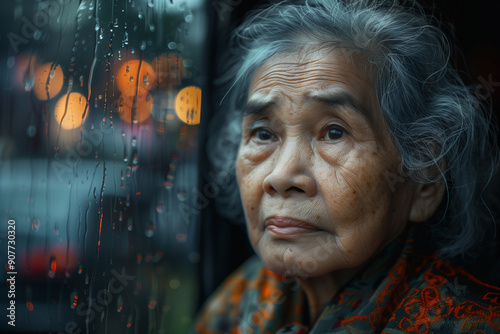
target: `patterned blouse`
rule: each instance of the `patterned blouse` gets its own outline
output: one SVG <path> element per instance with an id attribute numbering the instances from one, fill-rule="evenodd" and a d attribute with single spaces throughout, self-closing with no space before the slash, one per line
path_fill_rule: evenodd
<path id="1" fill-rule="evenodd" d="M 483 283 L 461 268 L 417 248 L 413 231 L 390 245 L 373 261 L 335 295 L 323 310 L 316 323 L 310 325 L 305 295 L 298 283 L 275 274 L 265 268 L 257 257 L 251 258 L 229 277 L 206 303 L 195 324 L 193 333 L 268 334 L 275 333 L 284 334 L 355 333 L 457 333 L 500 333 L 500 288 Z"/>

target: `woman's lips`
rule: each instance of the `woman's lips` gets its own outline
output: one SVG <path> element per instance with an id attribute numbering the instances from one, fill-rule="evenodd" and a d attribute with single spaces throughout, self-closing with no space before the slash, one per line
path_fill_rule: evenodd
<path id="1" fill-rule="evenodd" d="M 268 230 L 278 235 L 287 236 L 312 232 L 319 231 L 319 229 L 308 223 L 288 217 L 276 216 L 275 217 L 271 217 L 265 220 L 265 225 Z"/>

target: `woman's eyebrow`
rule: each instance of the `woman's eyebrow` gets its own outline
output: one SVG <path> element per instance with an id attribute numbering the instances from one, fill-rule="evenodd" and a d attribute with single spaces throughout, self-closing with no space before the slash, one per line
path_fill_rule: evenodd
<path id="1" fill-rule="evenodd" d="M 269 109 L 277 104 L 274 100 L 270 100 L 266 101 L 248 101 L 245 107 L 243 114 L 244 118 L 245 116 L 256 115 L 261 115 L 265 113 Z"/>
<path id="2" fill-rule="evenodd" d="M 320 91 L 318 92 L 313 92 L 306 94 L 305 99 L 308 100 L 318 102 L 325 104 L 334 108 L 341 106 L 348 106 L 352 109 L 365 117 L 370 121 L 373 121 L 372 117 L 373 117 L 372 113 L 368 110 L 353 96 L 349 93 L 345 91 Z"/>

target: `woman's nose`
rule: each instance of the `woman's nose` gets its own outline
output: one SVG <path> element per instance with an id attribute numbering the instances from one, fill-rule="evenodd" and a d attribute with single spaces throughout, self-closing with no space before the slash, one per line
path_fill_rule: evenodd
<path id="1" fill-rule="evenodd" d="M 317 191 L 317 184 L 310 169 L 312 154 L 312 149 L 306 145 L 301 145 L 297 142 L 290 142 L 282 146 L 279 152 L 276 152 L 277 156 L 272 165 L 272 170 L 263 181 L 263 188 L 265 192 L 271 195 L 279 194 L 284 197 L 289 197 L 295 194 L 304 194 L 309 197 L 316 195 Z"/>

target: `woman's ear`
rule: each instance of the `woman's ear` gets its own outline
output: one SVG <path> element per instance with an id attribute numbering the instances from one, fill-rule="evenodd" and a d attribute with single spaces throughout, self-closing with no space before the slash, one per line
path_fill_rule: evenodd
<path id="1" fill-rule="evenodd" d="M 417 184 L 415 190 L 415 194 L 411 208 L 409 216 L 409 220 L 413 222 L 423 222 L 429 219 L 434 213 L 437 209 L 443 197 L 446 188 L 444 182 L 435 182 L 437 183 L 421 184 Z"/>

